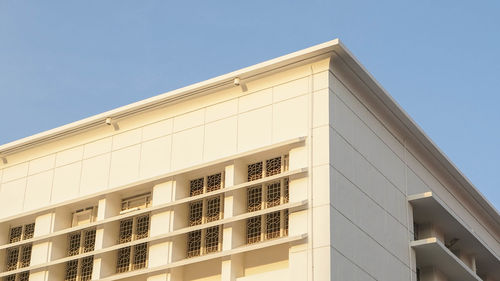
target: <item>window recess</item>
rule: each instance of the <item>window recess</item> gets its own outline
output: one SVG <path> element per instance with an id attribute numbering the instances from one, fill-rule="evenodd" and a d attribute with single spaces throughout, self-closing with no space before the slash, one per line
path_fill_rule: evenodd
<path id="1" fill-rule="evenodd" d="M 248 165 L 247 169 L 248 175 L 247 180 L 252 181 L 260 179 L 264 177 L 267 177 L 275 175 L 288 171 L 289 162 L 289 158 L 287 154 L 281 156 L 265 160 L 265 161 L 258 162 Z"/>
<path id="2" fill-rule="evenodd" d="M 15 270 L 21 268 L 27 267 L 30 265 L 32 246 L 31 244 L 6 249 L 6 256 L 5 260 L 6 262 L 5 267 L 5 271 L 10 271 Z"/>
<path id="3" fill-rule="evenodd" d="M 97 217 L 97 206 L 92 206 L 94 207 L 88 207 L 84 209 L 80 209 L 74 212 L 72 218 L 72 227 L 89 224 L 95 221 Z"/>
<path id="4" fill-rule="evenodd" d="M 212 253 L 220 251 L 222 248 L 222 224 L 217 226 L 209 227 L 201 230 L 197 230 L 187 233 L 187 252 L 186 256 L 189 258 Z"/>
<path id="5" fill-rule="evenodd" d="M 117 251 L 116 273 L 121 273 L 133 270 L 136 270 L 144 268 L 147 266 L 148 249 L 148 243 L 142 243 L 136 245 L 122 248 Z"/>
<path id="6" fill-rule="evenodd" d="M 246 222 L 246 240 L 247 244 L 251 244 L 267 240 L 281 237 L 288 236 L 288 210 L 283 210 L 274 212 L 267 214 L 250 218 Z"/>
<path id="7" fill-rule="evenodd" d="M 66 264 L 65 277 L 64 281 L 87 281 L 92 279 L 93 264 L 94 258 L 93 256 L 89 256 L 81 259 L 72 260 L 67 262 Z"/>
<path id="8" fill-rule="evenodd" d="M 72 256 L 93 251 L 95 247 L 96 229 L 88 229 L 72 233 L 68 235 L 68 248 L 67 252 L 68 256 Z"/>
<path id="9" fill-rule="evenodd" d="M 146 193 L 138 195 L 132 197 L 124 198 L 122 201 L 120 214 L 122 214 L 150 207 L 151 205 L 151 193 Z"/>
<path id="10" fill-rule="evenodd" d="M 191 180 L 190 181 L 190 186 L 189 195 L 190 197 L 199 195 L 217 190 L 223 188 L 224 178 L 224 173 L 220 172 L 222 173 L 218 173 L 211 175 Z"/>
<path id="11" fill-rule="evenodd" d="M 25 271 L 20 273 L 11 275 L 4 277 L 4 279 L 2 280 L 9 281 L 29 281 L 29 271 Z"/>
<path id="12" fill-rule="evenodd" d="M 9 243 L 13 243 L 18 242 L 22 240 L 25 240 L 33 238 L 34 234 L 35 223 L 29 223 L 31 224 L 20 225 L 22 226 L 11 227 L 9 231 Z"/>
<path id="13" fill-rule="evenodd" d="M 119 222 L 119 233 L 118 242 L 119 244 L 128 242 L 148 237 L 149 235 L 150 222 L 150 218 L 149 214 L 145 214 L 147 215 L 142 215 L 131 218 L 124 219 Z"/>

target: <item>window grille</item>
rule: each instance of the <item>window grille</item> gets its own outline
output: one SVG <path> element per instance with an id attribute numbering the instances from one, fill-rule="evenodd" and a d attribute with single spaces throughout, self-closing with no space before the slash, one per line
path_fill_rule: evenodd
<path id="1" fill-rule="evenodd" d="M 253 164 L 248 165 L 248 181 L 251 181 L 256 180 L 262 178 L 263 167 L 263 163 L 262 162 L 258 162 Z"/>
<path id="2" fill-rule="evenodd" d="M 266 204 L 268 208 L 271 207 L 280 205 L 281 197 L 281 187 L 280 182 L 277 182 L 269 184 L 267 186 Z"/>
<path id="3" fill-rule="evenodd" d="M 116 272 L 119 273 L 125 272 L 129 270 L 130 258 L 131 251 L 131 247 L 126 247 L 118 250 L 117 257 L 117 261 Z"/>
<path id="4" fill-rule="evenodd" d="M 143 243 L 134 246 L 132 270 L 135 270 L 140 269 L 146 267 L 147 256 L 148 246 L 147 248 L 147 243 Z"/>
<path id="5" fill-rule="evenodd" d="M 26 224 L 24 228 L 24 240 L 33 238 L 34 234 L 35 223 L 30 223 L 32 224 Z"/>
<path id="6" fill-rule="evenodd" d="M 13 275 L 6 276 L 4 280 L 7 281 L 16 281 L 16 276 L 15 274 Z"/>
<path id="7" fill-rule="evenodd" d="M 7 249 L 6 266 L 6 271 L 9 271 L 17 269 L 19 253 L 19 247 L 15 248 L 13 248 Z"/>
<path id="8" fill-rule="evenodd" d="M 32 250 L 32 245 L 30 244 L 22 247 L 22 249 L 20 259 L 20 268 L 27 267 L 30 265 L 31 254 Z"/>
<path id="9" fill-rule="evenodd" d="M 205 253 L 211 253 L 219 251 L 219 245 L 220 247 L 219 239 L 220 227 L 218 226 L 213 226 L 215 227 L 210 227 L 206 229 L 205 238 Z"/>
<path id="10" fill-rule="evenodd" d="M 133 224 L 133 219 L 131 218 L 129 219 L 122 220 L 120 221 L 119 236 L 119 243 L 124 243 L 129 242 L 132 240 Z"/>
<path id="11" fill-rule="evenodd" d="M 69 235 L 68 256 L 78 255 L 80 251 L 80 249 L 81 233 L 79 232 L 75 233 L 73 233 Z"/>
<path id="12" fill-rule="evenodd" d="M 190 196 L 194 196 L 198 195 L 203 194 L 204 182 L 204 178 L 197 178 L 199 179 L 191 180 L 190 183 Z"/>
<path id="13" fill-rule="evenodd" d="M 261 217 L 259 216 L 247 219 L 247 244 L 250 244 L 258 242 L 261 240 Z"/>
<path id="14" fill-rule="evenodd" d="M 189 225 L 191 226 L 198 225 L 202 223 L 203 213 L 203 199 L 199 201 L 193 202 L 189 204 Z"/>
<path id="15" fill-rule="evenodd" d="M 257 187 L 252 187 L 248 188 L 247 193 L 247 208 L 248 212 L 251 212 L 256 211 L 261 209 L 262 205 L 262 187 L 260 186 L 255 186 Z"/>
<path id="16" fill-rule="evenodd" d="M 94 259 L 93 256 L 89 256 L 81 259 L 81 268 L 80 281 L 88 281 L 92 279 L 93 263 Z"/>
<path id="17" fill-rule="evenodd" d="M 77 280 L 78 270 L 78 260 L 71 260 L 66 263 L 65 281 L 75 281 Z"/>
<path id="18" fill-rule="evenodd" d="M 281 220 L 280 216 L 280 212 L 278 211 L 279 212 L 274 212 L 266 215 L 266 239 L 270 239 L 280 237 L 280 224 Z"/>
<path id="19" fill-rule="evenodd" d="M 281 157 L 277 157 L 272 159 L 266 160 L 266 175 L 267 177 L 281 173 Z"/>
<path id="20" fill-rule="evenodd" d="M 284 212 L 284 217 L 283 221 L 284 225 L 283 230 L 283 236 L 288 236 L 289 222 L 289 211 L 287 210 L 282 211 Z"/>
<path id="21" fill-rule="evenodd" d="M 122 214 L 130 211 L 142 209 L 149 207 L 150 207 L 151 201 L 151 194 L 149 193 L 146 193 L 138 195 L 135 196 L 122 199 L 121 211 L 120 214 Z"/>
<path id="22" fill-rule="evenodd" d="M 207 207 L 206 218 L 206 222 L 210 222 L 215 221 L 220 219 L 220 207 L 221 201 L 219 196 L 207 199 Z"/>
<path id="23" fill-rule="evenodd" d="M 94 229 L 90 230 L 88 230 L 84 232 L 83 249 L 83 253 L 85 253 L 93 251 L 95 247 L 95 244 L 96 230 Z"/>
<path id="24" fill-rule="evenodd" d="M 22 237 L 22 231 L 23 227 L 22 226 L 18 226 L 10 229 L 10 234 L 9 243 L 14 243 L 20 241 L 21 241 Z"/>
<path id="25" fill-rule="evenodd" d="M 289 178 L 285 178 L 284 180 L 283 178 L 284 186 L 284 198 L 283 202 L 286 203 L 290 202 L 289 201 Z"/>
<path id="26" fill-rule="evenodd" d="M 136 235 L 135 240 L 145 238 L 149 236 L 149 224 L 150 220 L 149 215 L 146 215 L 138 217 L 137 218 Z"/>
<path id="27" fill-rule="evenodd" d="M 29 281 L 29 271 L 27 271 L 25 272 L 19 273 L 18 276 L 19 276 L 18 281 Z"/>
<path id="28" fill-rule="evenodd" d="M 222 174 L 220 173 L 212 175 L 211 175 L 207 177 L 207 192 L 209 192 L 217 190 L 221 188 L 222 182 Z"/>
<path id="29" fill-rule="evenodd" d="M 201 241 L 202 231 L 200 230 L 195 230 L 197 231 L 190 232 L 188 233 L 187 240 L 187 258 L 191 257 L 198 256 L 200 255 L 201 245 Z"/>

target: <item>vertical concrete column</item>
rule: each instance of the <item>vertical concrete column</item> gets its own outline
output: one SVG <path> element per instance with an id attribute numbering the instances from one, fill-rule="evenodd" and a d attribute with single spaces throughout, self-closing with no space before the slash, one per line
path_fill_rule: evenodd
<path id="1" fill-rule="evenodd" d="M 54 232 L 71 226 L 71 212 L 65 208 L 59 208 L 57 210 L 37 216 L 35 220 L 35 226 L 34 237 L 38 237 L 50 234 Z M 36 265 L 45 263 L 57 258 L 64 257 L 66 248 L 63 237 L 57 237 L 51 239 L 33 243 L 32 248 L 32 252 L 30 265 Z M 35 270 L 30 272 L 30 280 L 42 281 L 49 280 L 58 272 L 50 270 L 50 276 L 47 268 L 44 269 Z"/>
<path id="2" fill-rule="evenodd" d="M 231 223 L 223 225 L 223 237 L 222 250 L 225 251 L 232 249 L 244 243 L 245 225 L 244 221 Z M 243 213 L 246 205 L 245 196 L 245 190 L 234 190 L 236 191 L 227 192 L 224 197 L 224 218 L 229 218 L 237 215 Z M 242 276 L 243 266 L 241 254 L 223 258 L 221 265 L 221 281 L 234 281 L 237 277 Z M 224 188 L 229 188 L 246 181 L 246 166 L 240 161 L 234 161 L 232 164 L 225 167 L 225 177 Z"/>
<path id="3" fill-rule="evenodd" d="M 115 273 L 116 259 L 116 252 L 108 252 L 106 253 L 94 256 L 93 272 L 92 277 L 93 280 L 105 277 Z M 101 225 L 96 228 L 96 234 L 95 249 L 97 250 L 109 247 L 116 244 L 119 228 L 119 222 L 113 222 Z M 121 209 L 121 198 L 115 194 L 110 194 L 99 200 L 98 205 L 97 221 L 101 221 L 118 215 Z"/>

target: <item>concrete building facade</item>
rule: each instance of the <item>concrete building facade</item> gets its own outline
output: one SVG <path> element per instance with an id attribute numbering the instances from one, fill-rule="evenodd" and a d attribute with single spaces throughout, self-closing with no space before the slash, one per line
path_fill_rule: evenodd
<path id="1" fill-rule="evenodd" d="M 0 280 L 18 281 L 31 280 L 163 280 L 219 280 L 230 281 L 275 280 L 418 280 L 425 281 L 500 280 L 500 214 L 458 170 L 337 39 L 319 45 L 101 114 L 36 135 L 0 146 Z"/>

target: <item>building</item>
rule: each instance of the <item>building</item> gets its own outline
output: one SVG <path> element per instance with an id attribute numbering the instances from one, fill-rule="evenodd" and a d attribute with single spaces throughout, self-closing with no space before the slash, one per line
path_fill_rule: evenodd
<path id="1" fill-rule="evenodd" d="M 500 214 L 442 153 L 338 40 L 322 44 L 136 103 L 1 146 L 0 151 L 0 279 L 9 281 L 36 280 L 239 280 L 345 280 L 500 281 Z"/>

